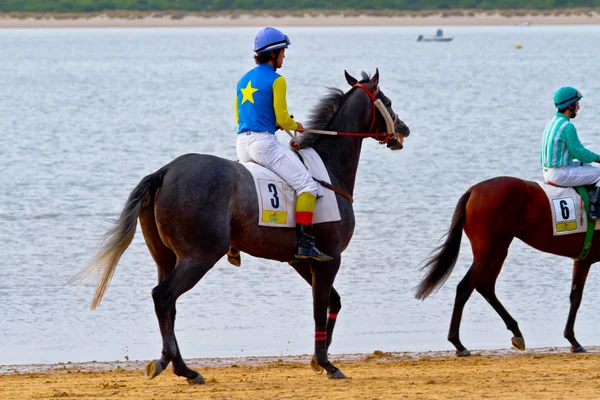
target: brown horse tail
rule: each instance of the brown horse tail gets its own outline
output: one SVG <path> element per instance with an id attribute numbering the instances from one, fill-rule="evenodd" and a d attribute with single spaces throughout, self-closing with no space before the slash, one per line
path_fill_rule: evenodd
<path id="1" fill-rule="evenodd" d="M 110 283 L 120 259 L 132 241 L 136 231 L 138 215 L 141 209 L 146 206 L 155 195 L 157 190 L 161 185 L 167 169 L 162 167 L 159 171 L 145 177 L 131 193 L 118 219 L 113 222 L 113 227 L 105 233 L 102 243 L 95 256 L 82 271 L 70 280 L 67 284 L 78 282 L 82 285 L 98 276 L 94 297 L 91 306 L 92 311 L 99 305 Z"/>
<path id="2" fill-rule="evenodd" d="M 467 191 L 460 199 L 456 207 L 452 220 L 451 226 L 448 231 L 446 241 L 440 246 L 434 250 L 422 270 L 428 270 L 427 274 L 417 287 L 415 297 L 422 300 L 429 296 L 436 288 L 441 287 L 450 275 L 458 258 L 466 212 L 466 204 L 470 197 L 470 191 Z"/>

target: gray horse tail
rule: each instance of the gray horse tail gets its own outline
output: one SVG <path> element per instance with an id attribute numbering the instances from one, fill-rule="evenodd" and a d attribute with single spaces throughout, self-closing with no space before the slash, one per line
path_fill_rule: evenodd
<path id="1" fill-rule="evenodd" d="M 162 168 L 153 174 L 146 176 L 131 193 L 118 219 L 113 223 L 113 227 L 106 232 L 100 247 L 95 256 L 82 271 L 70 280 L 67 284 L 78 282 L 82 285 L 98 276 L 94 297 L 91 306 L 92 311 L 99 305 L 110 283 L 120 259 L 134 238 L 137 226 L 137 221 L 140 210 L 151 202 L 162 183 L 167 169 Z"/>
<path id="2" fill-rule="evenodd" d="M 456 263 L 459 253 L 462 235 L 462 231 L 466 215 L 466 204 L 470 197 L 470 191 L 467 191 L 460 199 L 456 207 L 452 220 L 451 226 L 448 231 L 446 241 L 440 246 L 434 250 L 422 270 L 428 270 L 427 274 L 419 284 L 417 288 L 415 297 L 422 300 L 429 296 L 436 288 L 441 287 L 450 275 Z"/>

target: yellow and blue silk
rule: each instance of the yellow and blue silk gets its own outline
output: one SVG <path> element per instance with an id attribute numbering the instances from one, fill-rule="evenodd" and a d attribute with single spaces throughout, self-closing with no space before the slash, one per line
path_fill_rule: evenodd
<path id="1" fill-rule="evenodd" d="M 291 118 L 287 109 L 286 94 L 287 86 L 284 77 L 275 72 L 271 64 L 260 64 L 243 76 L 238 83 L 236 93 L 235 110 L 238 133 L 249 131 L 262 132 L 266 131 L 274 134 L 277 128 L 277 124 L 284 129 L 291 130 L 297 130 L 297 123 Z"/>

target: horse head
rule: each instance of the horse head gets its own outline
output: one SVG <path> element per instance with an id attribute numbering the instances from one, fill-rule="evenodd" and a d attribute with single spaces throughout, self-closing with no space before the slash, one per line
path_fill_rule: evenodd
<path id="1" fill-rule="evenodd" d="M 365 125 L 370 133 L 382 133 L 378 138 L 381 144 L 386 144 L 388 148 L 395 150 L 399 150 L 403 148 L 403 141 L 410 133 L 408 126 L 402 121 L 398 117 L 392 108 L 392 101 L 379 89 L 379 72 L 377 68 L 375 74 L 371 78 L 364 72 L 362 72 L 362 80 L 360 81 L 353 77 L 346 71 L 344 71 L 348 84 L 354 88 L 360 88 L 368 95 L 372 103 L 371 112 L 365 115 Z"/>

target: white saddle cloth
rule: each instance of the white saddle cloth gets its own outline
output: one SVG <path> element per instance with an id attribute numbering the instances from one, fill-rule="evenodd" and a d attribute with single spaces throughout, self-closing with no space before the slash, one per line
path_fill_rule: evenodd
<path id="1" fill-rule="evenodd" d="M 256 186 L 259 209 L 259 225 L 274 227 L 295 227 L 295 213 L 296 195 L 293 189 L 281 178 L 271 171 L 255 163 L 242 163 L 252 174 Z M 336 197 L 334 192 L 318 184 L 318 196 L 322 196 L 317 201 L 313 219 L 313 223 L 319 223 L 340 221 L 341 219 Z M 331 184 L 328 173 L 323 162 L 314 149 L 309 148 L 299 150 L 311 176 Z"/>
<path id="2" fill-rule="evenodd" d="M 548 184 L 544 182 L 537 182 L 544 191 L 549 199 L 552 217 L 553 229 L 554 235 L 563 235 L 577 233 L 585 233 L 587 230 L 587 219 L 582 198 L 573 187 L 559 187 Z M 595 231 L 600 229 L 600 220 L 596 220 Z"/>

